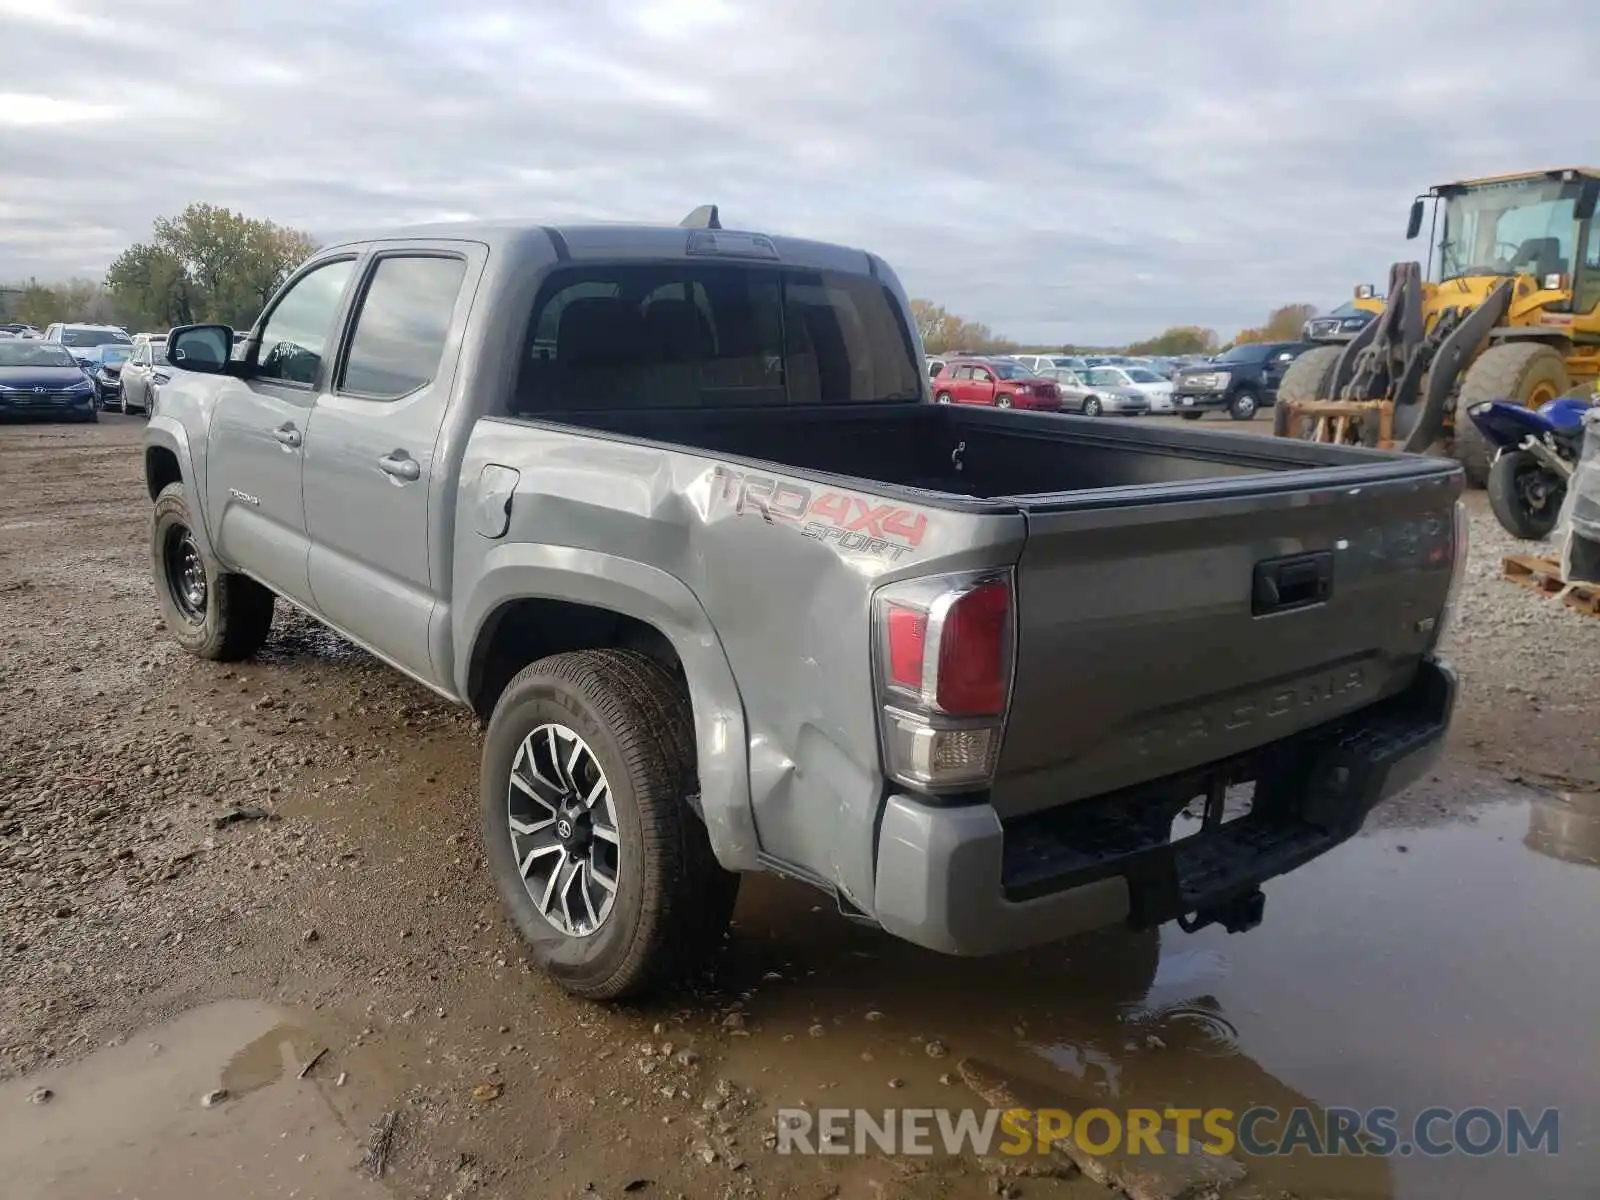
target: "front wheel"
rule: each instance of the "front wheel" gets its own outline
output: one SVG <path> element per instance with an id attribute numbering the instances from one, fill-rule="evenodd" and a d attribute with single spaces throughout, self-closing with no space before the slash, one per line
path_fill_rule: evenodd
<path id="1" fill-rule="evenodd" d="M 996 397 L 995 402 L 996 407 L 1003 409 L 1008 409 L 1012 407 L 1012 398 L 1008 395 L 1001 395 Z"/>
<path id="2" fill-rule="evenodd" d="M 936 403 L 943 404 L 950 404 L 952 400 L 951 394 L 947 392 L 939 392 L 936 397 Z"/>
<path id="3" fill-rule="evenodd" d="M 1102 415 L 1103 411 L 1102 403 L 1098 397 L 1090 396 L 1084 401 L 1083 410 L 1084 415 L 1091 417 L 1098 417 Z"/>
<path id="4" fill-rule="evenodd" d="M 1203 413 L 1199 411 L 1184 411 L 1180 414 L 1183 419 L 1189 421 L 1197 421 L 1202 418 Z"/>
<path id="5" fill-rule="evenodd" d="M 1242 390 L 1235 395 L 1229 403 L 1229 414 L 1232 419 L 1238 421 L 1248 421 L 1254 419 L 1259 407 L 1258 399 L 1254 393 Z"/>
<path id="6" fill-rule="evenodd" d="M 490 720 L 482 758 L 480 820 L 488 862 L 505 905 L 537 964 L 568 992 L 591 999 L 614 1000 L 644 994 L 699 965 L 719 947 L 733 909 L 739 878 L 717 864 L 705 829 L 687 801 L 694 787 L 693 726 L 689 702 L 678 679 L 649 657 L 631 651 L 595 650 L 554 655 L 529 665 L 506 686 Z"/>
<path id="7" fill-rule="evenodd" d="M 188 508 L 183 483 L 169 484 L 156 498 L 151 530 L 151 559 L 153 580 L 163 620 L 179 645 L 198 657 L 218 661 L 235 661 L 251 657 L 264 644 L 270 629 L 274 605 L 274 594 L 248 577 L 224 571 L 203 552 L 194 532 L 194 519 Z"/>
<path id="8" fill-rule="evenodd" d="M 1546 538 L 1557 524 L 1567 484 L 1551 472 L 1529 451 L 1515 450 L 1502 453 L 1490 468 L 1486 484 L 1490 506 L 1500 524 L 1515 537 L 1536 541 Z"/>

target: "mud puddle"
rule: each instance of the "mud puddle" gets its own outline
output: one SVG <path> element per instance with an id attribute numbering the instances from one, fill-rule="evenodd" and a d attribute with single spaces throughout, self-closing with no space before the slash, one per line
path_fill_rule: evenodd
<path id="1" fill-rule="evenodd" d="M 755 882 L 742 898 L 726 985 L 745 994 L 750 1036 L 732 1038 L 726 1064 L 785 1105 L 854 1108 L 981 1106 L 961 1084 L 957 1060 L 974 1056 L 1065 1107 L 1294 1109 L 1393 1107 L 1401 1130 L 1427 1107 L 1559 1109 L 1559 1155 L 1246 1158 L 1248 1185 L 1231 1195 L 1468 1200 L 1586 1194 L 1600 1163 L 1600 1109 L 1593 1082 L 1600 1051 L 1593 999 L 1600 987 L 1600 870 L 1600 797 L 1547 798 L 1518 789 L 1465 821 L 1371 833 L 1269 886 L 1265 925 L 1233 938 L 1214 927 L 1189 936 L 1170 926 L 1159 935 L 1114 933 L 997 960 L 950 960 L 922 953 L 829 912 L 804 890 Z"/>
<path id="2" fill-rule="evenodd" d="M 0 1173 L 8 1200 L 150 1200 L 179 1196 L 227 1196 L 245 1200 L 277 1200 L 313 1196 L 330 1200 L 383 1200 L 390 1192 L 355 1169 L 366 1151 L 327 1098 L 335 1084 L 315 1076 L 298 1078 L 319 1037 L 292 1014 L 256 1002 L 228 1001 L 209 1005 L 134 1035 L 71 1065 L 0 1085 Z M 207 1106 L 204 1098 L 221 1090 L 227 1093 Z"/>

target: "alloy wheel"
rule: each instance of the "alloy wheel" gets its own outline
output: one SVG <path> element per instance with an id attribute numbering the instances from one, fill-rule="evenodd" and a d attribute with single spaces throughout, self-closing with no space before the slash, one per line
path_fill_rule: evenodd
<path id="1" fill-rule="evenodd" d="M 549 723 L 538 726 L 523 739 L 512 764 L 507 796 L 508 827 L 517 868 L 529 896 L 543 918 L 561 935 L 577 938 L 591 936 L 604 925 L 615 903 L 621 863 L 620 835 L 612 792 L 602 767 L 587 741 L 565 724 Z"/>

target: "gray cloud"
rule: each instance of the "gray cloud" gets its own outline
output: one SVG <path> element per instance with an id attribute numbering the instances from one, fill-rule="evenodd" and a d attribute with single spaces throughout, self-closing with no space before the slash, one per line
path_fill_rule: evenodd
<path id="1" fill-rule="evenodd" d="M 178 0 L 0 0 L 0 277 L 98 274 L 116 253 L 191 200 L 220 203 L 317 233 L 473 216 L 668 221 L 711 199 L 734 224 L 868 245 L 893 262 L 911 290 L 1021 338 L 1115 342 L 1194 320 L 1229 334 L 1289 299 L 1335 304 L 1417 248 L 1402 241 L 1405 208 L 1416 191 L 1448 178 L 1555 165 L 1596 146 L 1547 116 L 1600 42 L 1600 7 L 1577 0 L 1525 0 L 1510 21 L 1503 4 L 1474 0 L 1344 0 L 1332 5 L 1255 0 L 1199 6 L 1167 0 L 1084 3 L 809 0 L 546 0 L 541 5 L 336 3 L 284 0 L 270 10 Z"/>

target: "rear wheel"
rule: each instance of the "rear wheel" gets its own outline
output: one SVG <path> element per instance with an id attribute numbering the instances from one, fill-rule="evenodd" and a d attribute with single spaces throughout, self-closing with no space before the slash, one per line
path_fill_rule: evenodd
<path id="1" fill-rule="evenodd" d="M 1545 539 L 1556 526 L 1566 489 L 1565 482 L 1554 475 L 1529 451 L 1515 450 L 1502 453 L 1490 468 L 1486 485 L 1490 506 L 1500 524 L 1515 537 L 1535 541 Z"/>
<path id="2" fill-rule="evenodd" d="M 1318 346 L 1301 354 L 1289 366 L 1280 382 L 1273 414 L 1275 436 L 1304 436 L 1304 430 L 1289 428 L 1289 401 L 1331 400 L 1333 380 L 1338 361 L 1344 350 L 1343 346 Z"/>
<path id="3" fill-rule="evenodd" d="M 642 994 L 697 966 L 719 947 L 736 899 L 739 877 L 719 867 L 704 827 L 687 802 L 694 785 L 693 720 L 681 683 L 659 663 L 635 651 L 597 650 L 555 655 L 529 665 L 505 687 L 490 721 L 483 754 L 480 818 L 488 861 L 504 902 L 537 963 L 569 992 L 592 999 L 611 1000 Z"/>
<path id="4" fill-rule="evenodd" d="M 1541 343 L 1515 342 L 1492 346 L 1473 362 L 1462 378 L 1454 412 L 1453 455 L 1462 465 L 1473 486 L 1486 486 L 1494 451 L 1470 419 L 1469 410 L 1485 400 L 1503 400 L 1532 409 L 1565 393 L 1571 385 L 1564 357 L 1554 348 Z"/>

